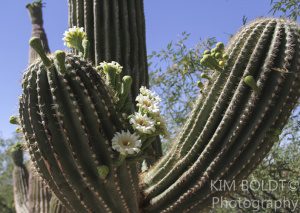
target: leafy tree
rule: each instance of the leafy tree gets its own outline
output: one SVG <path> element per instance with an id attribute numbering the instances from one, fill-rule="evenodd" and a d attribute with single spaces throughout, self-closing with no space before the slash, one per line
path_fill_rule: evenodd
<path id="1" fill-rule="evenodd" d="M 280 1 L 271 0 L 271 9 L 270 11 L 273 15 L 277 13 L 281 14 L 281 16 L 291 18 L 289 19 L 297 20 L 297 19 L 300 15 L 300 0 L 278 0 Z"/>
<path id="2" fill-rule="evenodd" d="M 5 139 L 0 138 L 0 206 L 1 212 L 6 213 L 13 212 L 13 198 L 12 179 L 12 173 L 13 167 L 12 160 L 10 156 L 8 151 L 9 147 L 15 143 L 16 139 L 16 137 L 12 138 L 14 139 L 3 140 Z"/>
<path id="3" fill-rule="evenodd" d="M 167 119 L 171 133 L 175 133 L 178 127 L 182 125 L 185 121 L 186 117 L 191 110 L 193 105 L 193 101 L 199 94 L 200 90 L 197 86 L 197 82 L 201 79 L 201 74 L 204 73 L 209 76 L 212 73 L 200 64 L 200 60 L 205 49 L 210 49 L 216 42 L 216 38 L 211 38 L 202 40 L 190 49 L 186 44 L 190 35 L 189 33 L 183 32 L 177 42 L 170 42 L 165 49 L 158 52 L 154 51 L 149 55 L 150 67 L 150 83 L 152 88 L 159 94 L 163 101 L 161 108 Z"/>

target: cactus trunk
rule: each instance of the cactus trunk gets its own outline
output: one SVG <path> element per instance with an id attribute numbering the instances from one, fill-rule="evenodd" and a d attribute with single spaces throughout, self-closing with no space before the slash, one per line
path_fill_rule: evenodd
<path id="1" fill-rule="evenodd" d="M 16 211 L 18 213 L 25 212 L 23 213 L 29 212 L 29 203 L 27 195 L 28 195 L 28 182 L 29 176 L 28 171 L 26 167 L 23 163 L 23 152 L 21 149 L 17 148 L 11 152 L 11 155 L 14 163 L 13 176 L 13 183 L 14 199 L 14 203 Z"/>
<path id="2" fill-rule="evenodd" d="M 90 46 L 88 55 L 90 60 L 96 65 L 104 61 L 115 61 L 122 65 L 124 69 L 123 75 L 130 75 L 133 79 L 133 84 L 131 87 L 130 99 L 135 103 L 135 97 L 138 95 L 140 86 L 149 86 L 148 66 L 147 61 L 145 28 L 144 5 L 143 0 L 111 0 L 69 0 L 69 26 L 71 27 L 75 26 L 84 28 L 87 34 L 88 39 L 90 42 Z M 162 156 L 162 151 L 160 139 L 158 137 L 155 142 L 152 143 L 152 149 L 148 151 L 151 157 L 146 160 L 151 165 Z"/>

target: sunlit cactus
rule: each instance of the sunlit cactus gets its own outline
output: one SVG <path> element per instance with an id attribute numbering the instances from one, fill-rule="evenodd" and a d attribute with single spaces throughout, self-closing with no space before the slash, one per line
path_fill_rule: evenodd
<path id="1" fill-rule="evenodd" d="M 23 92 L 20 98 L 20 119 L 11 118 L 11 122 L 21 125 L 33 166 L 36 172 L 55 195 L 51 197 L 50 206 L 54 205 L 57 212 L 116 212 L 199 212 L 209 207 L 214 197 L 226 192 L 213 191 L 210 186 L 212 180 L 239 181 L 248 176 L 268 152 L 278 137 L 300 95 L 300 30 L 299 25 L 288 20 L 271 18 L 258 19 L 241 29 L 232 39 L 226 48 L 223 43 L 217 43 L 216 47 L 204 53 L 200 63 L 215 72 L 212 76 L 203 76 L 209 83 L 199 82 L 201 93 L 195 103 L 193 111 L 167 154 L 156 162 L 161 150 L 158 135 L 168 136 L 165 123 L 159 111 L 159 97 L 144 86 L 148 86 L 148 76 L 146 64 L 143 5 L 143 0 L 131 1 L 75 0 L 69 2 L 69 23 L 71 28 L 65 33 L 64 42 L 71 51 L 57 51 L 50 55 L 39 36 L 35 36 L 30 39 L 30 45 L 40 58 L 33 61 L 24 74 L 22 84 Z M 148 168 L 141 172 L 141 165 L 145 159 L 149 159 Z"/>

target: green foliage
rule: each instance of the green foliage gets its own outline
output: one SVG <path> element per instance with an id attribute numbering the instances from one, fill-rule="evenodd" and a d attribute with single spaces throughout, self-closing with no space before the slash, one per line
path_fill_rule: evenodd
<path id="1" fill-rule="evenodd" d="M 162 111 L 167 119 L 167 122 L 169 126 L 170 133 L 174 135 L 178 126 L 181 126 L 185 121 L 188 114 L 191 110 L 193 106 L 193 102 L 200 92 L 197 88 L 197 83 L 201 78 L 201 74 L 204 73 L 209 76 L 211 72 L 200 64 L 200 59 L 202 58 L 202 54 L 205 49 L 210 49 L 216 42 L 216 38 L 210 38 L 205 40 L 201 40 L 194 46 L 190 48 L 187 45 L 190 35 L 189 33 L 183 32 L 178 41 L 169 43 L 166 48 L 161 50 L 158 52 L 154 51 L 149 55 L 150 69 L 150 86 L 158 93 L 162 100 Z M 204 77 L 202 81 L 205 81 Z"/>
<path id="2" fill-rule="evenodd" d="M 3 213 L 13 212 L 13 196 L 12 179 L 12 175 L 13 165 L 12 160 L 10 156 L 10 152 L 8 152 L 9 147 L 13 145 L 15 143 L 15 139 L 5 140 L 1 138 L 0 139 L 0 190 L 0 208 Z"/>
<path id="3" fill-rule="evenodd" d="M 285 17 L 295 20 L 300 16 L 300 0 L 281 0 L 277 1 L 275 0 L 271 0 L 271 7 L 272 7 L 270 11 L 273 15 L 277 13 L 281 14 L 284 18 Z"/>

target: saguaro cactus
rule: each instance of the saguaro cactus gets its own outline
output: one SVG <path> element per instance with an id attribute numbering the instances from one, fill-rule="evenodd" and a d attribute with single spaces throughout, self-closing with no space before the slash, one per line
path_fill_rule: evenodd
<path id="1" fill-rule="evenodd" d="M 67 211 L 57 199 L 51 192 L 49 188 L 44 184 L 44 182 L 37 174 L 33 169 L 31 162 L 23 163 L 23 150 L 24 148 L 20 142 L 10 148 L 11 155 L 14 163 L 13 177 L 14 197 L 15 209 L 17 213 L 62 213 Z"/>
<path id="2" fill-rule="evenodd" d="M 14 164 L 13 175 L 13 179 L 14 201 L 16 212 L 28 212 L 29 207 L 28 198 L 28 184 L 29 174 L 27 169 L 23 162 L 23 153 L 22 148 L 20 144 L 16 144 L 16 145 L 12 147 L 10 151 Z"/>
<path id="3" fill-rule="evenodd" d="M 210 206 L 212 196 L 220 196 L 222 192 L 211 189 L 211 181 L 239 181 L 248 175 L 262 159 L 276 140 L 300 95 L 299 87 L 300 63 L 300 33 L 298 24 L 282 19 L 267 18 L 257 20 L 242 29 L 232 40 L 225 50 L 223 44 L 218 44 L 214 51 L 224 52 L 221 61 L 216 60 L 216 53 L 207 53 L 200 62 L 217 70 L 197 100 L 193 111 L 170 151 L 152 167 L 138 177 L 139 171 L 139 159 L 145 157 L 136 155 L 125 156 L 114 149 L 114 138 L 122 132 L 129 134 L 133 131 L 128 120 L 117 107 L 118 103 L 112 95 L 111 89 L 105 83 L 95 67 L 102 60 L 116 60 L 125 66 L 126 74 L 133 75 L 132 95 L 136 95 L 141 84 L 137 82 L 140 74 L 144 76 L 146 71 L 140 63 L 145 54 L 142 0 L 115 0 L 111 1 L 105 0 L 74 0 L 69 2 L 71 26 L 77 25 L 85 27 L 87 38 L 91 43 L 90 61 L 85 59 L 86 53 L 80 55 L 80 48 L 72 53 L 58 51 L 51 55 L 46 54 L 40 39 L 32 38 L 29 43 L 42 58 L 31 65 L 24 74 L 22 86 L 23 92 L 20 102 L 20 116 L 22 128 L 28 145 L 31 158 L 37 171 L 65 207 L 71 212 L 196 212 Z M 129 138 L 122 145 L 126 146 L 130 144 Z M 141 72 L 134 66 L 141 66 Z"/>

